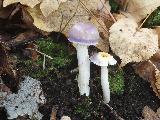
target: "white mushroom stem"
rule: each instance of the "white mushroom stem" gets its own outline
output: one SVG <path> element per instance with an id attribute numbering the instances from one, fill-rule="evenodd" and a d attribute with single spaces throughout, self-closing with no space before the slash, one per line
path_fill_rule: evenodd
<path id="1" fill-rule="evenodd" d="M 80 94 L 81 95 L 87 94 L 85 95 L 88 96 L 89 96 L 90 89 L 89 87 L 90 71 L 90 64 L 88 52 L 88 46 L 86 45 L 79 45 L 78 43 L 76 47 L 77 51 L 78 66 L 79 68 L 78 83 Z"/>
<path id="2" fill-rule="evenodd" d="M 103 95 L 104 103 L 109 103 L 110 99 L 110 91 L 108 77 L 108 70 L 107 66 L 102 66 L 101 69 L 101 84 L 103 92 Z"/>

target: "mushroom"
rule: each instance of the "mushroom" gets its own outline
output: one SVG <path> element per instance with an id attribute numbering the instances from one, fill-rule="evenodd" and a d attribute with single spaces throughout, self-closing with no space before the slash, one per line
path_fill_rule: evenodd
<path id="1" fill-rule="evenodd" d="M 90 90 L 89 86 L 90 72 L 90 64 L 88 52 L 88 46 L 92 45 L 96 45 L 98 43 L 100 36 L 99 38 L 99 33 L 97 29 L 93 24 L 89 23 L 83 23 L 79 22 L 81 23 L 77 23 L 70 29 L 69 34 L 68 40 L 73 43 L 74 43 L 75 46 L 77 51 L 77 55 L 79 71 L 78 80 L 78 85 L 80 93 L 80 95 L 82 95 L 86 94 L 86 96 L 89 96 Z"/>
<path id="2" fill-rule="evenodd" d="M 96 53 L 92 56 L 91 56 L 90 60 L 92 60 L 90 61 L 99 66 L 101 66 L 101 84 L 103 92 L 103 96 L 104 102 L 105 104 L 109 103 L 110 99 L 110 91 L 109 87 L 108 74 L 108 65 L 114 65 L 118 62 L 109 54 L 104 52 L 98 52 L 100 53 Z"/>

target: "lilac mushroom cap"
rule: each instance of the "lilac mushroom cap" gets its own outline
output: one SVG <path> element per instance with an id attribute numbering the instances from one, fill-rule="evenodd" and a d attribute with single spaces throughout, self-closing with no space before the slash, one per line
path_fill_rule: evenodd
<path id="1" fill-rule="evenodd" d="M 99 39 L 100 39 L 98 30 L 97 29 L 93 24 L 89 23 L 85 23 L 79 22 L 81 23 L 77 23 L 70 29 L 69 34 L 68 40 L 71 42 L 80 44 L 85 45 L 96 45 L 98 43 Z"/>
<path id="2" fill-rule="evenodd" d="M 96 53 L 92 56 L 91 56 L 90 60 L 92 60 L 90 61 L 99 66 L 106 66 L 110 65 L 114 65 L 118 62 L 113 58 L 114 57 L 109 54 L 104 52 L 98 52 L 100 53 Z"/>

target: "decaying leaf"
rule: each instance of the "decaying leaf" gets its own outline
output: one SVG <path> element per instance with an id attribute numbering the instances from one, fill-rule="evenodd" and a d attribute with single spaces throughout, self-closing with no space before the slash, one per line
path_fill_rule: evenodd
<path id="1" fill-rule="evenodd" d="M 4 0 L 3 3 L 3 7 L 5 7 L 11 4 L 20 2 L 22 5 L 26 5 L 32 8 L 36 5 L 40 3 L 40 0 Z"/>
<path id="2" fill-rule="evenodd" d="M 44 16 L 39 5 L 38 5 L 33 8 L 28 7 L 27 10 L 30 14 L 34 20 L 34 22 L 33 24 L 38 28 L 44 31 L 50 32 L 55 31 L 59 31 L 67 35 L 68 33 L 68 31 L 75 23 L 80 22 L 91 22 L 96 25 L 99 30 L 104 38 L 99 44 L 103 45 L 103 47 L 99 47 L 100 45 L 97 46 L 102 50 L 104 51 L 108 51 L 108 44 L 107 39 L 108 41 L 108 35 L 107 30 L 102 17 L 101 15 L 98 15 L 101 12 L 97 13 L 97 11 L 98 5 L 100 1 L 98 0 L 75 0 L 73 1 L 62 2 L 59 7 L 58 10 L 54 11 L 48 15 Z M 96 15 L 92 15 L 95 14 L 97 14 Z"/>
<path id="3" fill-rule="evenodd" d="M 1 43 L 0 46 L 0 56 L 1 54 L 0 61 L 0 76 L 3 74 L 8 74 L 14 78 L 15 76 L 13 69 L 9 63 L 8 58 L 7 52 L 5 48 Z"/>
<path id="4" fill-rule="evenodd" d="M 9 41 L 8 40 L 8 44 L 11 46 L 15 46 L 18 45 L 22 43 L 28 42 L 36 39 L 40 36 L 39 35 L 37 32 L 30 30 L 28 31 L 26 31 L 17 35 L 15 38 Z"/>
<path id="5" fill-rule="evenodd" d="M 50 32 L 53 31 L 62 31 L 65 33 L 67 33 L 69 28 L 74 24 L 78 22 L 89 22 L 90 17 L 91 15 L 87 11 L 85 8 L 86 6 L 88 10 L 92 11 L 97 9 L 97 5 L 99 2 L 99 0 L 84 0 L 78 1 L 80 0 L 75 0 L 73 1 L 69 1 L 61 3 L 57 11 L 52 12 L 48 17 L 43 16 L 43 15 L 40 9 L 40 7 L 38 4 L 36 7 L 32 8 L 27 8 L 28 11 L 33 18 L 34 19 L 34 23 L 33 24 L 38 28 L 44 31 Z"/>
<path id="6" fill-rule="evenodd" d="M 61 3 L 61 2 L 65 2 L 68 0 L 43 0 L 41 4 L 40 3 L 40 8 L 42 12 L 42 13 L 45 17 L 49 16 L 49 14 L 58 9 L 58 8 Z"/>
<path id="7" fill-rule="evenodd" d="M 27 44 L 24 51 L 23 52 L 24 55 L 30 58 L 34 61 L 36 61 L 38 59 L 39 55 L 37 51 L 35 51 L 39 48 L 38 47 L 37 45 L 33 43 L 28 43 L 30 44 Z"/>
<path id="8" fill-rule="evenodd" d="M 50 120 L 56 120 L 58 118 L 56 117 L 58 106 L 54 105 L 56 106 L 53 106 L 50 117 Z"/>
<path id="9" fill-rule="evenodd" d="M 12 11 L 15 6 L 14 5 L 6 7 L 5 8 L 0 5 L 0 18 L 5 19 L 9 17 Z"/>
<path id="10" fill-rule="evenodd" d="M 159 5 L 160 7 L 160 0 L 126 0 L 126 3 L 124 7 L 126 7 L 126 11 L 132 15 L 137 22 L 139 22 L 147 16 L 147 14 L 149 14 L 155 10 Z"/>
<path id="11" fill-rule="evenodd" d="M 155 71 L 155 85 L 157 89 L 157 91 L 160 95 L 160 72 L 157 68 Z"/>
<path id="12" fill-rule="evenodd" d="M 159 113 L 154 112 L 152 109 L 147 106 L 145 106 L 142 112 L 142 114 L 144 118 L 143 120 L 159 120 L 160 118 L 158 114 Z"/>
<path id="13" fill-rule="evenodd" d="M 160 68 L 160 50 L 158 50 L 156 54 L 153 55 L 150 59 L 150 60 L 152 63 L 151 65 L 151 63 L 147 61 L 141 62 L 135 65 L 134 66 L 135 71 L 138 75 L 139 73 L 139 76 L 151 83 L 151 88 L 152 86 L 153 90 L 158 97 L 160 98 L 160 92 L 159 88 L 160 90 L 159 86 L 160 74 L 159 72 Z M 156 66 L 156 71 L 155 69 Z"/>
<path id="14" fill-rule="evenodd" d="M 155 54 L 158 49 L 158 35 L 155 34 L 154 30 L 145 28 L 140 28 L 142 29 L 137 30 L 138 26 L 136 22 L 132 19 L 128 18 L 124 18 L 119 20 L 110 27 L 110 35 L 109 40 L 111 48 L 116 55 L 119 56 L 122 62 L 121 65 L 122 66 L 126 65 L 127 63 L 134 62 L 138 62 L 143 61 L 148 59 Z"/>

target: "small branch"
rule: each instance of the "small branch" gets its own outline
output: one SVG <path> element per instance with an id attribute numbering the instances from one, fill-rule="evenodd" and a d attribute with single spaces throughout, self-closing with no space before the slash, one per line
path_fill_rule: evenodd
<path id="1" fill-rule="evenodd" d="M 45 60 L 46 62 L 45 58 L 46 58 L 44 54 L 43 63 L 43 71 L 45 68 L 45 62 L 46 64 Z"/>
<path id="2" fill-rule="evenodd" d="M 35 49 L 30 48 L 26 48 L 26 49 L 38 52 L 40 54 L 44 55 L 44 56 L 49 58 L 50 59 L 54 59 L 52 57 L 46 54 Z"/>
<path id="3" fill-rule="evenodd" d="M 117 113 L 109 104 L 104 104 L 111 110 L 111 114 L 112 113 L 115 115 L 116 119 L 117 120 L 124 120 L 124 119 L 120 117 Z"/>
<path id="4" fill-rule="evenodd" d="M 101 25 L 102 29 L 104 29 L 108 34 L 108 30 L 105 29 L 102 24 L 98 21 L 96 17 L 85 5 L 81 0 L 79 0 L 83 8 L 94 17 L 98 24 Z"/>
<path id="5" fill-rule="evenodd" d="M 148 17 L 146 17 L 138 28 L 137 30 L 140 30 L 143 25 L 152 13 L 151 11 L 151 13 L 146 16 Z"/>
<path id="6" fill-rule="evenodd" d="M 109 10 L 107 8 L 105 4 L 100 0 L 102 4 L 107 11 L 114 22 L 115 24 L 116 20 Z"/>
<path id="7" fill-rule="evenodd" d="M 154 66 L 155 70 L 159 70 L 158 69 L 154 63 L 150 60 L 147 61 L 152 64 Z"/>

